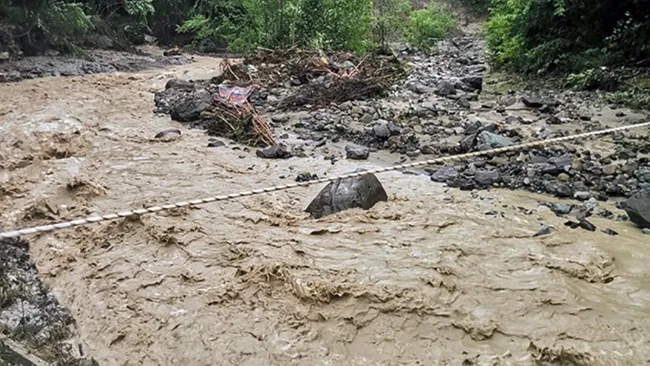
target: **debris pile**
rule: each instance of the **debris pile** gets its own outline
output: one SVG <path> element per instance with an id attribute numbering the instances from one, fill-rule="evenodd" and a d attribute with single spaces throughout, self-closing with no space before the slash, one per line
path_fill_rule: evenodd
<path id="1" fill-rule="evenodd" d="M 205 128 L 208 134 L 221 137 L 226 137 L 238 142 L 254 146 L 276 145 L 271 127 L 259 114 L 248 101 L 248 97 L 252 91 L 252 87 L 244 88 L 224 83 L 217 85 L 204 81 L 193 82 L 181 80 L 170 80 L 163 91 L 156 93 L 154 99 L 157 113 L 171 114 L 172 119 L 181 122 L 190 122 L 193 127 Z"/>
<path id="2" fill-rule="evenodd" d="M 383 95 L 393 85 L 407 76 L 406 70 L 397 57 L 392 56 L 368 55 L 361 58 L 352 53 L 343 52 L 326 54 L 321 51 L 310 51 L 297 48 L 292 48 L 285 50 L 265 51 L 244 59 L 241 64 L 232 64 L 226 59 L 222 65 L 223 74 L 213 79 L 215 83 L 229 82 L 238 85 L 252 85 L 258 88 L 267 88 L 295 86 L 296 90 L 278 103 L 281 110 L 308 105 L 314 107 L 326 106 L 332 103 L 341 103 L 352 100 L 362 100 Z"/>

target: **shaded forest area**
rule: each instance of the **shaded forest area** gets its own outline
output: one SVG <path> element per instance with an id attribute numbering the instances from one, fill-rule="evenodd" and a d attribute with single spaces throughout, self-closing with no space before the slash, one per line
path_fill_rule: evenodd
<path id="1" fill-rule="evenodd" d="M 362 53 L 386 48 L 390 42 L 397 41 L 425 49 L 454 30 L 458 25 L 457 16 L 443 4 L 432 2 L 427 5 L 405 0 L 60 0 L 0 0 L 0 60 L 44 53 L 51 49 L 82 54 L 85 47 L 128 49 L 133 45 L 144 43 L 147 35 L 155 37 L 161 46 L 179 45 L 203 52 L 223 52 L 249 53 L 261 48 L 285 48 L 292 45 L 322 50 L 347 50 Z M 495 68 L 530 76 L 564 75 L 567 85 L 581 89 L 615 90 L 630 77 L 630 70 L 622 71 L 620 67 L 632 68 L 636 74 L 650 66 L 650 0 L 449 0 L 479 13 L 490 14 L 484 29 L 492 63 Z M 638 81 L 641 88 L 650 86 Z"/>

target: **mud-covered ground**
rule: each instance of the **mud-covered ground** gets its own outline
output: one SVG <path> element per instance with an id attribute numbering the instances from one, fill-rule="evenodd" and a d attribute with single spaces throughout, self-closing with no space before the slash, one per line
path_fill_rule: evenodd
<path id="1" fill-rule="evenodd" d="M 303 211 L 322 186 L 286 191 L 142 217 L 29 237 L 31 254 L 43 279 L 75 318 L 84 352 L 103 364 L 257 365 L 261 364 L 410 365 L 422 364 L 479 365 L 641 365 L 650 361 L 650 279 L 648 236 L 628 221 L 611 219 L 625 216 L 613 200 L 561 201 L 593 214 L 588 219 L 598 230 L 571 229 L 558 212 L 558 199 L 520 190 L 507 190 L 494 183 L 489 190 L 465 191 L 448 187 L 446 179 L 432 179 L 439 169 L 420 174 L 385 173 L 379 176 L 390 198 L 367 211 L 351 210 L 313 221 Z M 400 126 L 428 139 L 419 145 L 393 149 L 362 137 L 382 124 L 365 103 L 357 106 L 352 126 L 362 131 L 358 134 L 341 131 L 338 139 L 328 138 L 325 146 L 298 137 L 319 129 L 292 125 L 302 117 L 325 122 L 306 111 L 275 119 L 277 136 L 287 133 L 283 142 L 300 146 L 304 153 L 282 160 L 260 159 L 252 149 L 222 139 L 226 146 L 208 147 L 209 137 L 200 130 L 187 128 L 162 114 L 154 114 L 153 95 L 171 79 L 207 79 L 218 74 L 219 60 L 196 56 L 196 63 L 130 74 L 105 74 L 82 77 L 36 79 L 0 85 L 0 213 L 4 228 L 30 226 L 89 215 L 264 187 L 291 181 L 304 172 L 327 176 L 423 157 L 421 146 L 464 137 L 470 113 L 457 111 L 458 122 L 441 113 L 424 112 Z M 560 125 L 546 124 L 547 116 L 528 110 L 497 111 L 501 96 L 473 93 L 472 106 L 487 105 L 486 111 L 471 112 L 483 125 L 500 124 L 512 116 L 523 136 L 502 136 L 524 141 L 551 131 L 595 128 L 567 120 Z M 642 120 L 643 115 L 579 100 L 600 127 Z M 451 110 L 447 96 L 406 90 L 393 104 L 410 100 L 420 108 L 438 104 Z M 345 136 L 373 148 L 369 160 L 345 160 Z M 583 143 L 586 148 L 611 156 L 616 142 L 611 136 Z M 178 127 L 183 135 L 168 139 L 154 139 L 158 131 Z M 562 182 L 555 174 L 532 174 L 530 180 Z M 633 175 L 623 176 L 630 190 L 639 188 L 641 181 Z M 576 179 L 588 179 L 568 170 L 573 198 Z M 269 118 L 281 113 L 262 105 Z M 437 75 L 434 63 L 427 75 Z M 439 74 L 454 69 L 440 67 Z M 605 210 L 614 216 L 595 214 Z"/>
<path id="2" fill-rule="evenodd" d="M 163 55 L 162 51 L 149 46 L 139 48 L 138 53 L 103 50 L 88 50 L 86 58 L 61 55 L 51 55 L 25 58 L 18 60 L 0 62 L 0 83 L 20 81 L 26 79 L 32 79 L 44 77 L 73 76 L 79 76 L 105 73 L 132 72 L 173 65 L 184 65 L 192 62 L 191 57 L 180 55 Z"/>

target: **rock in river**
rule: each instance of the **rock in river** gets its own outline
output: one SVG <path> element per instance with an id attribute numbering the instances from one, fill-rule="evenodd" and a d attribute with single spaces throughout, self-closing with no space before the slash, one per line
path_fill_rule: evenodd
<path id="1" fill-rule="evenodd" d="M 288 149 L 287 147 L 283 146 L 268 146 L 268 147 L 256 151 L 256 155 L 259 157 L 269 159 L 286 159 L 292 157 L 292 153 Z"/>
<path id="2" fill-rule="evenodd" d="M 360 208 L 367 210 L 371 208 L 378 202 L 388 200 L 387 194 L 380 182 L 374 174 L 367 174 L 359 177 L 344 179 L 329 183 L 306 208 L 306 212 L 310 213 L 312 218 L 320 218 L 341 211 L 353 208 Z"/>
<path id="3" fill-rule="evenodd" d="M 168 129 L 159 132 L 155 135 L 154 139 L 170 138 L 181 135 L 181 131 L 177 129 Z"/>
<path id="4" fill-rule="evenodd" d="M 625 210 L 631 221 L 636 224 L 642 228 L 650 228 L 650 191 L 642 190 L 634 195 L 627 201 L 625 206 Z"/>

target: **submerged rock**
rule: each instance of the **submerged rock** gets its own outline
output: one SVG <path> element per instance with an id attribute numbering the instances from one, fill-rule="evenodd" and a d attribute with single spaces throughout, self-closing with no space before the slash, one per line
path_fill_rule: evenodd
<path id="1" fill-rule="evenodd" d="M 181 131 L 177 129 L 169 129 L 158 132 L 154 137 L 155 139 L 168 138 L 179 136 L 181 135 Z"/>
<path id="2" fill-rule="evenodd" d="M 650 191 L 642 190 L 634 195 L 627 201 L 625 206 L 625 210 L 631 221 L 642 228 L 650 228 Z"/>
<path id="3" fill-rule="evenodd" d="M 304 211 L 310 213 L 311 217 L 316 219 L 342 211 L 353 208 L 360 208 L 367 210 L 371 208 L 378 202 L 388 200 L 387 194 L 380 182 L 374 174 L 368 174 L 358 177 L 345 179 L 329 183 L 314 199 Z"/>

